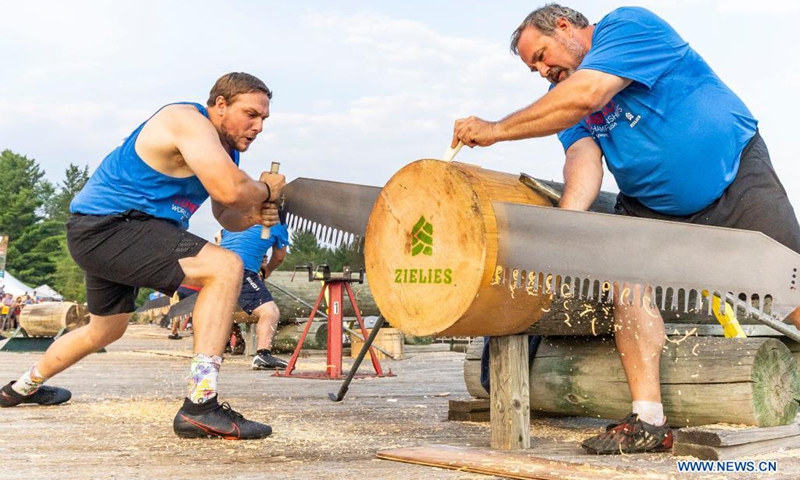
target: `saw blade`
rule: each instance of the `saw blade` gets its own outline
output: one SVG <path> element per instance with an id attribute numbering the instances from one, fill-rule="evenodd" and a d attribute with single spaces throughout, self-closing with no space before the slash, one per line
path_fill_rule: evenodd
<path id="1" fill-rule="evenodd" d="M 758 312 L 782 319 L 800 304 L 800 295 L 796 286 L 800 255 L 759 232 L 629 217 L 618 215 L 576 211 L 493 201 L 499 231 L 508 232 L 499 238 L 497 268 L 506 284 L 511 281 L 530 283 L 519 286 L 530 292 L 612 303 L 615 290 L 626 301 L 645 300 L 662 310 L 711 313 L 711 300 L 701 292 L 705 290 L 721 298 L 736 300 L 738 309 Z M 625 298 L 626 285 L 649 285 L 653 289 L 645 295 Z"/>
<path id="2" fill-rule="evenodd" d="M 334 246 L 354 243 L 359 245 L 364 235 L 371 210 L 380 192 L 380 187 L 353 184 L 305 178 L 297 178 L 285 186 L 282 191 L 283 199 L 281 206 L 281 220 L 290 230 L 311 231 L 321 243 Z"/>

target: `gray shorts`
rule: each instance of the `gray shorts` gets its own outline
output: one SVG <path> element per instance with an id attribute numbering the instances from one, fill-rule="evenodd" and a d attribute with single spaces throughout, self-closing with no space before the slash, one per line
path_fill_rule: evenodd
<path id="1" fill-rule="evenodd" d="M 756 231 L 761 232 L 800 254 L 800 226 L 785 190 L 772 166 L 768 150 L 760 134 L 757 132 L 742 152 L 737 176 L 724 192 L 722 196 L 703 210 L 687 216 L 673 216 L 660 213 L 645 206 L 635 198 L 619 193 L 614 213 L 630 216 Z"/>

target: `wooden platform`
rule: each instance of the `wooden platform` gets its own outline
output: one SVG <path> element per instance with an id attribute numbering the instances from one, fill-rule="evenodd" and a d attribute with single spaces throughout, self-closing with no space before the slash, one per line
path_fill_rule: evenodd
<path id="1" fill-rule="evenodd" d="M 673 448 L 673 454 L 678 456 L 687 455 L 706 460 L 727 460 L 747 458 L 752 455 L 767 454 L 781 450 L 795 449 L 800 448 L 800 422 L 796 420 L 790 425 L 764 428 L 724 426 L 693 427 L 677 430 L 675 434 L 675 444 Z"/>
<path id="2" fill-rule="evenodd" d="M 554 480 L 571 479 L 606 480 L 610 479 L 668 479 L 667 475 L 615 468 L 590 466 L 584 463 L 556 461 L 519 452 L 488 451 L 481 449 L 441 445 L 426 446 L 379 451 L 376 457 L 401 462 L 438 467 L 455 470 L 501 476 L 505 478 Z"/>

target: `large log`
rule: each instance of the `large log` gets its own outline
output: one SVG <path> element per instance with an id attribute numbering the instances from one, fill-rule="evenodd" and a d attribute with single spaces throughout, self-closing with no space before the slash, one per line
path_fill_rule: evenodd
<path id="1" fill-rule="evenodd" d="M 535 228 L 510 221 L 505 212 L 511 204 L 554 207 L 550 200 L 522 183 L 518 176 L 453 162 L 418 160 L 398 171 L 382 189 L 369 218 L 365 246 L 365 261 L 376 303 L 393 326 L 410 335 L 497 336 L 528 332 L 546 335 L 600 335 L 612 332 L 611 284 L 595 279 L 562 277 L 556 272 L 525 271 L 530 255 L 524 246 L 541 234 Z M 635 301 L 655 300 L 668 322 L 715 323 L 710 312 L 710 302 L 697 291 L 666 285 Z M 599 200 L 591 209 L 596 212 L 610 213 L 615 195 L 602 191 Z M 575 300 L 577 290 L 592 300 Z M 591 237 L 565 240 L 592 242 Z M 560 184 L 545 182 L 559 191 Z"/>
<path id="2" fill-rule="evenodd" d="M 722 423 L 744 424 L 763 427 L 789 424 L 797 414 L 796 392 L 798 377 L 797 363 L 788 348 L 777 339 L 769 338 L 730 339 L 714 337 L 671 337 L 661 359 L 661 389 L 665 412 L 672 426 L 677 427 Z M 612 338 L 562 338 L 550 337 L 543 340 L 535 356 L 530 372 L 530 403 L 532 412 L 545 415 L 584 416 L 618 419 L 630 412 L 630 395 L 620 360 Z M 465 377 L 468 389 L 473 396 L 489 397 L 479 382 L 479 352 L 482 340 L 473 345 L 465 363 Z"/>
<path id="3" fill-rule="evenodd" d="M 53 337 L 63 329 L 70 330 L 80 327 L 88 322 L 87 312 L 83 306 L 70 302 L 45 302 L 25 306 L 20 313 L 19 324 L 29 336 L 36 336 Z"/>
<path id="4" fill-rule="evenodd" d="M 521 333 L 536 323 L 540 334 L 574 334 L 564 330 L 564 318 L 590 310 L 600 330 L 610 326 L 610 308 L 599 301 L 557 301 L 553 293 L 563 293 L 560 285 L 577 279 L 552 278 L 540 272 L 519 271 L 508 265 L 525 264 L 525 258 L 511 259 L 505 246 L 510 238 L 523 238 L 537 234 L 507 224 L 495 209 L 498 205 L 510 203 L 554 207 L 550 200 L 522 183 L 518 176 L 453 162 L 419 160 L 408 165 L 395 174 L 383 188 L 373 208 L 366 231 L 365 260 L 376 302 L 389 322 L 404 333 L 418 336 L 435 335 L 467 336 L 490 335 L 497 336 Z M 607 213 L 611 209 L 613 194 L 601 192 L 600 199 L 591 209 Z"/>
<path id="5" fill-rule="evenodd" d="M 304 323 L 294 323 L 280 326 L 273 340 L 273 349 L 279 352 L 293 352 L 295 349 L 308 322 Z M 325 350 L 327 346 L 327 322 L 317 321 L 312 323 L 308 333 L 303 343 L 303 349 Z"/>
<path id="6" fill-rule="evenodd" d="M 531 313 L 547 308 L 548 300 L 543 296 L 517 295 L 517 302 L 508 302 L 508 293 L 492 286 L 498 254 L 498 236 L 506 232 L 499 232 L 491 201 L 511 202 L 552 207 L 551 201 L 522 184 L 516 176 L 457 163 L 432 160 L 420 160 L 400 169 L 383 188 L 372 210 L 366 232 L 365 262 L 375 300 L 387 320 L 404 333 L 418 336 L 435 335 L 503 335 L 521 332 L 537 319 Z"/>

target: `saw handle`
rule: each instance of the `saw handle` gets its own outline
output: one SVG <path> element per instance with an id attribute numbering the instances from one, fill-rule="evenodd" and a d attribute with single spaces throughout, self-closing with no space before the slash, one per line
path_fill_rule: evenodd
<path id="1" fill-rule="evenodd" d="M 459 141 L 456 147 L 454 148 L 448 146 L 448 147 L 442 158 L 443 161 L 448 162 L 453 161 L 455 157 L 463 146 L 464 145 L 462 141 Z"/>
<path id="2" fill-rule="evenodd" d="M 260 177 L 260 181 L 266 182 L 266 177 L 271 174 L 279 173 L 280 162 L 271 162 L 270 172 L 262 172 Z M 271 236 L 270 227 L 262 227 L 261 238 L 263 239 L 267 239 Z"/>

